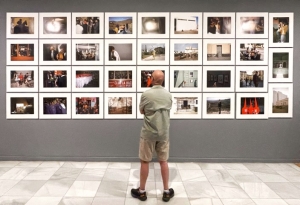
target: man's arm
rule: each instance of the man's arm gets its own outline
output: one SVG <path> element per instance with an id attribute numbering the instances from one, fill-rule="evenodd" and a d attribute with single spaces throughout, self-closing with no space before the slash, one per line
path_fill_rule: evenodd
<path id="1" fill-rule="evenodd" d="M 147 104 L 147 100 L 145 96 L 142 94 L 140 101 L 139 108 L 141 114 L 145 114 L 145 113 L 144 109 L 146 104 Z"/>

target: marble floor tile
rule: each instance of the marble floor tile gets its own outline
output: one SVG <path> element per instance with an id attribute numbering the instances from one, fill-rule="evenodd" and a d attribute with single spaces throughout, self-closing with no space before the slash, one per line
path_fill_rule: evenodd
<path id="1" fill-rule="evenodd" d="M 22 196 L 3 196 L 1 197 L 0 198 L 0 204 L 3 205 L 23 205 L 27 203 L 30 199 L 32 197 Z"/>
<path id="2" fill-rule="evenodd" d="M 175 163 L 168 163 L 169 170 L 170 169 L 177 169 L 177 164 Z M 154 165 L 154 169 L 160 169 L 160 164 L 157 162 L 155 162 Z"/>
<path id="3" fill-rule="evenodd" d="M 125 201 L 125 205 L 156 205 L 158 204 L 158 200 L 155 198 L 147 198 L 147 200 L 145 201 L 140 201 L 139 199 L 133 198 L 126 198 Z"/>
<path id="4" fill-rule="evenodd" d="M 25 204 L 28 205 L 58 205 L 62 198 L 63 197 L 33 197 Z"/>
<path id="5" fill-rule="evenodd" d="M 3 195 L 8 196 L 32 196 L 47 182 L 45 181 L 38 181 L 26 180 L 28 181 L 23 180 L 21 181 L 20 181 L 7 192 Z"/>
<path id="6" fill-rule="evenodd" d="M 276 172 L 277 171 L 269 170 L 263 170 L 259 171 L 255 171 L 253 172 L 257 177 L 261 179 L 262 182 L 288 182 L 288 180 L 283 177 Z"/>
<path id="7" fill-rule="evenodd" d="M 19 163 L 14 167 L 37 167 L 43 162 L 39 161 L 23 161 Z"/>
<path id="8" fill-rule="evenodd" d="M 51 180 L 76 180 L 76 179 L 79 175 L 81 173 L 82 169 L 78 168 L 59 168 L 52 176 L 50 179 Z"/>
<path id="9" fill-rule="evenodd" d="M 38 167 L 49 167 L 53 168 L 58 167 L 58 168 L 62 166 L 64 163 L 65 162 L 57 161 L 44 161 L 46 162 L 42 162 Z"/>
<path id="10" fill-rule="evenodd" d="M 285 202 L 289 205 L 299 205 L 300 203 L 300 199 L 284 199 Z"/>
<path id="11" fill-rule="evenodd" d="M 129 176 L 129 180 L 127 181 L 139 181 L 140 179 L 140 169 L 131 169 L 130 172 Z M 150 181 L 148 182 L 153 181 L 151 182 L 155 181 L 154 169 L 149 169 L 149 173 L 148 176 L 147 181 Z"/>
<path id="12" fill-rule="evenodd" d="M 277 171 L 278 175 L 279 174 L 290 182 L 300 182 L 300 172 L 296 170 L 292 171 Z"/>
<path id="13" fill-rule="evenodd" d="M 109 163 L 110 162 L 87 162 L 85 167 L 83 168 L 104 168 L 104 169 L 108 167 Z"/>
<path id="14" fill-rule="evenodd" d="M 20 161 L 0 161 L 0 167 L 7 167 L 5 168 L 11 167 L 15 167 L 18 163 L 19 165 Z"/>
<path id="15" fill-rule="evenodd" d="M 231 175 L 229 174 L 227 170 L 203 170 L 203 172 L 207 178 L 209 180 L 207 181 L 214 182 L 235 182 L 235 181 Z"/>
<path id="16" fill-rule="evenodd" d="M 17 180 L 21 180 L 25 178 L 23 177 L 25 177 L 36 168 L 25 168 L 19 167 L 17 168 L 12 168 L 1 176 L 0 179 L 6 179 Z"/>
<path id="17" fill-rule="evenodd" d="M 26 176 L 25 178 L 24 176 L 24 180 L 49 180 L 53 175 L 59 168 L 58 167 L 56 168 L 37 168 Z"/>
<path id="18" fill-rule="evenodd" d="M 248 170 L 248 168 L 241 163 L 221 163 L 221 164 L 225 169 L 230 170 Z"/>
<path id="19" fill-rule="evenodd" d="M 65 196 L 66 197 L 95 197 L 95 196 L 100 184 L 100 181 L 75 181 L 67 192 Z"/>
<path id="20" fill-rule="evenodd" d="M 131 163 L 131 169 L 140 169 L 141 163 L 139 162 L 134 162 L 136 163 Z M 149 169 L 154 169 L 154 164 L 155 163 L 151 162 L 149 164 Z"/>
<path id="21" fill-rule="evenodd" d="M 235 183 L 231 182 L 211 182 L 211 183 L 219 198 L 224 199 L 245 199 L 249 198 L 249 197 L 240 186 Z"/>
<path id="22" fill-rule="evenodd" d="M 199 163 L 199 167 L 200 166 L 202 170 L 222 170 L 225 168 L 219 163 Z"/>
<path id="23" fill-rule="evenodd" d="M 176 163 L 177 165 L 177 169 L 189 169 L 187 170 L 196 169 L 201 169 L 201 168 L 198 163 Z"/>
<path id="24" fill-rule="evenodd" d="M 251 171 L 255 171 L 268 170 L 266 171 L 270 170 L 269 171 L 273 170 L 272 168 L 268 166 L 264 163 L 243 163 L 243 165 L 249 169 Z"/>
<path id="25" fill-rule="evenodd" d="M 67 168 L 84 168 L 86 166 L 87 162 L 66 162 L 60 167 Z"/>
<path id="26" fill-rule="evenodd" d="M 181 176 L 180 175 L 179 170 L 172 168 L 170 169 L 169 170 L 169 181 L 172 182 L 182 182 Z M 161 170 L 160 169 L 156 169 L 154 170 L 155 174 L 155 181 L 159 181 L 158 182 L 162 181 L 161 172 Z"/>
<path id="27" fill-rule="evenodd" d="M 300 188 L 300 182 L 294 182 L 293 185 L 297 187 L 299 190 Z"/>
<path id="28" fill-rule="evenodd" d="M 13 168 L 9 167 L 0 167 L 0 177 L 7 172 L 11 169 Z M 0 178 L 0 179 L 1 179 L 2 178 Z"/>
<path id="29" fill-rule="evenodd" d="M 106 169 L 98 169 L 88 168 L 84 168 L 79 175 L 76 180 L 77 181 L 100 181 L 102 180 L 105 173 Z"/>
<path id="30" fill-rule="evenodd" d="M 239 183 L 250 182 L 262 182 L 257 176 L 253 174 L 254 173 L 248 170 L 227 170 L 230 175 L 232 176 L 235 181 Z"/>
<path id="31" fill-rule="evenodd" d="M 295 186 L 294 184 L 290 183 L 266 183 L 267 186 L 271 189 L 278 195 L 282 198 L 285 199 L 300 199 L 300 189 Z"/>
<path id="32" fill-rule="evenodd" d="M 93 198 L 89 198 L 85 197 L 86 198 L 72 197 L 66 197 L 64 198 L 63 198 L 59 204 L 60 205 L 91 205 L 93 201 Z"/>
<path id="33" fill-rule="evenodd" d="M 1 196 L 7 192 L 19 182 L 19 180 L 0 180 L 0 196 Z"/>
<path id="34" fill-rule="evenodd" d="M 289 164 L 291 167 L 298 171 L 300 171 L 300 167 L 296 165 L 291 163 L 292 164 Z"/>
<path id="35" fill-rule="evenodd" d="M 100 185 L 96 193 L 96 197 L 113 197 L 124 198 L 126 195 L 127 190 L 128 186 L 128 182 L 122 181 L 101 181 Z"/>
<path id="36" fill-rule="evenodd" d="M 147 180 L 146 187 L 147 197 L 150 198 L 156 198 L 157 196 L 158 189 L 156 187 L 156 182 L 148 182 Z M 128 184 L 127 188 L 126 197 L 132 198 L 131 193 L 131 189 L 133 188 L 137 189 L 136 188 L 140 187 L 139 184 L 139 182 L 135 182 L 129 181 Z"/>
<path id="37" fill-rule="evenodd" d="M 251 199 L 221 199 L 224 205 L 256 205 L 255 202 Z"/>
<path id="38" fill-rule="evenodd" d="M 128 181 L 129 177 L 130 170 L 128 169 L 107 169 L 102 180 L 107 181 Z"/>
<path id="39" fill-rule="evenodd" d="M 272 169 L 276 171 L 295 171 L 295 169 L 294 168 L 289 165 L 291 164 L 285 163 L 266 163 L 266 165 L 270 167 Z"/>
<path id="40" fill-rule="evenodd" d="M 264 199 L 272 199 L 281 198 L 272 190 L 264 183 L 240 183 L 241 188 L 251 197 L 249 198 Z"/>
<path id="41" fill-rule="evenodd" d="M 174 188 L 173 189 L 175 193 L 174 197 L 177 198 L 186 198 L 188 197 L 183 183 L 181 182 L 170 182 L 169 185 L 170 188 Z M 156 182 L 156 184 L 157 194 L 158 198 L 162 198 L 163 194 L 163 183 L 161 182 Z"/>
<path id="42" fill-rule="evenodd" d="M 124 163 L 116 162 L 113 162 L 109 163 L 109 164 L 107 168 L 110 169 L 131 169 L 131 163 Z"/>
<path id="43" fill-rule="evenodd" d="M 189 198 L 219 198 L 216 193 L 214 189 L 209 182 L 183 182 L 186 192 Z"/>
<path id="44" fill-rule="evenodd" d="M 253 199 L 253 200 L 256 204 L 257 205 L 289 205 L 282 199 Z"/>
<path id="45" fill-rule="evenodd" d="M 193 205 L 223 205 L 223 204 L 220 199 L 203 198 L 202 198 L 190 198 L 190 204 Z"/>
<path id="46" fill-rule="evenodd" d="M 92 203 L 92 205 L 110 205 L 108 204 L 117 205 L 124 205 L 125 203 L 125 198 L 109 198 L 95 197 Z"/>
<path id="47" fill-rule="evenodd" d="M 190 202 L 188 198 L 177 198 L 173 197 L 175 198 L 171 198 L 169 202 L 167 202 L 168 203 L 174 205 L 190 205 Z M 157 205 L 166 205 L 166 203 L 166 202 L 164 202 L 161 197 L 157 199 Z"/>
<path id="48" fill-rule="evenodd" d="M 34 196 L 37 197 L 63 197 L 67 192 L 71 186 L 74 182 L 75 181 L 61 180 L 49 180 L 38 190 Z"/>
<path id="49" fill-rule="evenodd" d="M 182 181 L 208 181 L 208 180 L 202 170 L 198 169 L 190 169 L 192 170 L 184 169 L 180 169 L 182 170 L 178 170 L 181 177 Z"/>

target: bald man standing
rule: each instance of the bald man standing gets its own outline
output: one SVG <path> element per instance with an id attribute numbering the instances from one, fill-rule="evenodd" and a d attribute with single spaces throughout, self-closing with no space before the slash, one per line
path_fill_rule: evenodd
<path id="1" fill-rule="evenodd" d="M 164 74 L 161 70 L 157 70 L 152 73 L 152 83 L 153 87 L 142 94 L 139 107 L 141 114 L 144 114 L 144 124 L 141 131 L 140 138 L 139 153 L 139 157 L 141 162 L 140 175 L 140 187 L 136 189 L 131 189 L 131 195 L 135 198 L 137 198 L 144 202 L 147 198 L 147 195 L 145 189 L 147 179 L 149 171 L 149 163 L 152 159 L 153 152 L 156 151 L 158 160 L 160 164 L 163 183 L 164 189 L 162 200 L 168 202 L 174 195 L 174 190 L 168 186 L 169 178 L 169 170 L 167 161 L 169 156 L 169 137 L 170 115 L 170 111 L 172 104 L 172 96 L 167 90 L 162 87 L 162 83 L 164 82 Z"/>

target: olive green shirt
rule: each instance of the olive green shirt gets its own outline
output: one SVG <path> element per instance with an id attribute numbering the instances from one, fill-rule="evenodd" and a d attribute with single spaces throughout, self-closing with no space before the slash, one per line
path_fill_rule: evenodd
<path id="1" fill-rule="evenodd" d="M 170 110 L 172 105 L 172 97 L 170 93 L 160 85 L 155 85 L 150 89 L 146 91 L 142 94 L 139 106 L 140 111 L 144 111 L 144 123 L 141 132 L 141 137 L 148 140 L 155 141 L 164 141 L 169 139 L 170 114 Z"/>

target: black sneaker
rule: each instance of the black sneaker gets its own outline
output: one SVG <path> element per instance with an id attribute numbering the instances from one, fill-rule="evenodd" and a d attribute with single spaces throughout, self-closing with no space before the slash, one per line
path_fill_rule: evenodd
<path id="1" fill-rule="evenodd" d="M 135 189 L 131 189 L 131 194 L 133 198 L 137 198 L 142 201 L 145 201 L 147 199 L 147 195 L 146 192 L 142 193 L 139 192 L 139 188 Z"/>
<path id="2" fill-rule="evenodd" d="M 165 193 L 164 191 L 162 199 L 164 202 L 168 202 L 173 196 L 174 198 L 174 191 L 171 187 L 169 190 L 169 193 Z"/>

